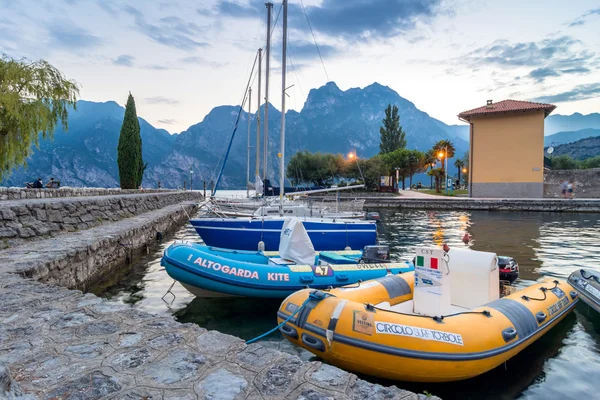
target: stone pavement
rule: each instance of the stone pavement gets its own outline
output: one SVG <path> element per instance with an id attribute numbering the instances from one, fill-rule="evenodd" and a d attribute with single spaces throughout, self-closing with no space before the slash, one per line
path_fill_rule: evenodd
<path id="1" fill-rule="evenodd" d="M 288 399 L 318 400 L 333 399 L 396 399 L 415 400 L 426 397 L 393 387 L 384 387 L 361 380 L 352 374 L 319 362 L 303 362 L 299 358 L 254 344 L 246 345 L 241 339 L 214 331 L 208 331 L 194 324 L 180 324 L 171 317 L 160 317 L 137 310 L 128 305 L 102 299 L 92 295 L 35 280 L 40 279 L 56 282 L 72 282 L 97 272 L 123 255 L 116 250 L 124 239 L 134 247 L 143 245 L 159 224 L 168 224 L 168 219 L 180 220 L 182 209 L 175 205 L 75 233 L 34 242 L 38 251 L 32 251 L 29 246 L 18 246 L 0 252 L 0 398 L 31 399 L 90 399 Z"/>

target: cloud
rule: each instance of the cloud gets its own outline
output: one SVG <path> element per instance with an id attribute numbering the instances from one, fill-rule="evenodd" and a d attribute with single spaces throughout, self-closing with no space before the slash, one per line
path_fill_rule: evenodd
<path id="1" fill-rule="evenodd" d="M 177 121 L 173 119 L 162 119 L 158 120 L 158 123 L 169 125 L 172 125 L 176 123 Z"/>
<path id="2" fill-rule="evenodd" d="M 48 35 L 51 45 L 58 48 L 77 51 L 97 47 L 103 43 L 102 39 L 90 33 L 86 30 L 77 26 L 71 21 L 55 21 L 47 26 Z"/>
<path id="3" fill-rule="evenodd" d="M 335 47 L 325 44 L 318 45 L 319 52 L 318 53 L 317 48 L 313 42 L 303 41 L 290 41 L 288 44 L 288 59 L 292 56 L 292 61 L 313 59 L 318 57 L 320 53 L 323 58 L 331 57 L 339 53 L 341 50 Z M 281 59 L 282 52 L 281 45 L 276 42 L 272 48 L 272 56 L 276 59 Z"/>
<path id="4" fill-rule="evenodd" d="M 552 95 L 542 96 L 533 99 L 532 101 L 540 102 L 545 103 L 555 103 L 575 101 L 588 99 L 592 98 L 596 98 L 600 96 L 600 83 L 589 84 L 579 85 L 573 88 L 572 90 Z"/>
<path id="5" fill-rule="evenodd" d="M 309 28 L 304 12 L 305 10 L 313 30 L 331 37 L 343 38 L 350 42 L 381 38 L 391 38 L 415 29 L 417 22 L 434 17 L 442 12 L 441 0 L 373 0 L 369 1 L 353 0 L 323 0 L 321 4 L 309 6 L 303 9 L 302 5 L 294 4 L 289 4 L 288 12 L 291 29 L 295 29 L 307 32 Z M 222 0 L 216 5 L 214 13 L 233 18 L 258 18 L 262 15 L 263 5 L 256 2 L 242 4 L 227 0 Z M 207 10 L 197 10 L 204 15 Z"/>
<path id="6" fill-rule="evenodd" d="M 594 15 L 600 16 L 600 8 L 596 8 L 598 9 L 593 9 L 589 10 L 579 17 L 574 20 L 570 23 L 567 25 L 570 27 L 580 26 L 585 24 L 590 17 L 596 16 Z"/>
<path id="7" fill-rule="evenodd" d="M 582 42 L 569 36 L 560 36 L 562 37 L 549 38 L 536 42 L 518 42 L 514 43 L 504 40 L 497 41 L 491 44 L 477 49 L 463 56 L 456 60 L 458 64 L 466 65 L 472 68 L 478 68 L 484 65 L 501 67 L 504 74 L 511 70 L 526 67 L 534 67 L 527 76 L 538 84 L 544 82 L 547 78 L 556 77 L 566 74 L 587 73 L 598 67 L 596 54 L 586 49 Z"/>
<path id="8" fill-rule="evenodd" d="M 203 47 L 208 47 L 209 43 L 197 41 L 195 38 L 204 30 L 195 23 L 185 21 L 178 17 L 172 16 L 161 18 L 158 24 L 149 23 L 142 12 L 131 6 L 125 6 L 123 10 L 134 18 L 137 29 L 152 40 L 160 44 L 177 49 L 188 51 Z"/>
<path id="9" fill-rule="evenodd" d="M 168 70 L 173 69 L 167 66 L 155 64 L 152 64 L 144 66 L 145 69 L 158 70 Z"/>
<path id="10" fill-rule="evenodd" d="M 185 57 L 178 60 L 180 63 L 187 64 L 205 65 L 217 68 L 227 65 L 227 63 L 222 63 L 214 61 L 207 60 L 204 58 L 197 56 L 192 56 L 188 57 Z"/>
<path id="11" fill-rule="evenodd" d="M 112 64 L 121 66 L 132 67 L 134 66 L 134 61 L 135 57 L 130 55 L 121 55 L 116 58 L 112 60 Z"/>
<path id="12" fill-rule="evenodd" d="M 160 96 L 155 97 L 145 98 L 146 103 L 153 104 L 161 104 L 174 105 L 179 104 L 179 101 L 174 99 L 167 98 Z"/>
<path id="13" fill-rule="evenodd" d="M 505 40 L 497 41 L 490 45 L 482 47 L 471 52 L 461 58 L 464 62 L 474 65 L 478 65 L 482 63 L 516 67 L 523 66 L 541 66 L 550 61 L 556 61 L 562 64 L 568 64 L 570 60 L 574 59 L 581 60 L 582 58 L 586 60 L 593 58 L 594 54 L 583 50 L 578 52 L 574 47 L 582 42 L 567 36 L 557 38 L 545 39 L 539 42 L 525 42 L 511 43 Z"/>
<path id="14" fill-rule="evenodd" d="M 560 76 L 560 73 L 558 71 L 548 68 L 539 68 L 534 70 L 533 70 L 527 75 L 531 78 L 537 81 L 538 82 L 542 82 L 548 77 L 553 77 Z"/>

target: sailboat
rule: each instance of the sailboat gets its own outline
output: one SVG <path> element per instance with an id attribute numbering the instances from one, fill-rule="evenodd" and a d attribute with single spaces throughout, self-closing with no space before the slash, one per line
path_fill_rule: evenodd
<path id="1" fill-rule="evenodd" d="M 285 123 L 287 31 L 287 1 L 283 0 L 282 87 L 281 91 L 282 99 L 281 125 L 279 179 L 281 186 L 279 191 L 278 216 L 267 216 L 240 218 L 205 218 L 191 219 L 190 223 L 208 246 L 213 246 L 241 250 L 255 250 L 259 248 L 263 250 L 272 251 L 279 249 L 281 232 L 286 220 L 285 195 Z M 362 221 L 340 218 L 336 219 L 320 217 L 304 217 L 302 221 L 310 238 L 316 250 L 362 249 L 366 246 L 376 244 L 377 240 L 376 221 Z M 267 3 L 266 93 L 265 100 L 268 106 L 268 94 L 270 50 L 271 16 L 272 3 Z M 265 107 L 263 183 L 266 181 L 267 161 L 266 161 L 268 137 L 268 107 Z M 222 168 L 217 183 L 216 189 L 222 173 Z M 226 157 L 231 147 L 230 141 Z"/>

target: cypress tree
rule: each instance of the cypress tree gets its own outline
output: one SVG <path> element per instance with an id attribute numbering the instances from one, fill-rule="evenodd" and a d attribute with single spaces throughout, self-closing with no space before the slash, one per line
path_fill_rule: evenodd
<path id="1" fill-rule="evenodd" d="M 142 158 L 142 143 L 139 122 L 137 116 L 134 99 L 130 92 L 127 102 L 123 122 L 120 133 L 118 148 L 117 160 L 119 171 L 120 185 L 122 189 L 137 189 L 141 184 L 143 173 L 146 167 Z"/>
<path id="2" fill-rule="evenodd" d="M 396 105 L 388 104 L 387 108 L 385 110 L 385 117 L 382 121 L 382 125 L 380 128 L 380 154 L 384 154 L 392 152 L 398 149 L 404 149 L 407 145 L 405 132 L 400 125 L 400 118 L 398 114 L 398 109 Z"/>

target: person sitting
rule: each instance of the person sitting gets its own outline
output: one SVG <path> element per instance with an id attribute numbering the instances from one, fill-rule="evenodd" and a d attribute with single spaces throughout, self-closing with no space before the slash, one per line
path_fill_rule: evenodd
<path id="1" fill-rule="evenodd" d="M 52 177 L 49 182 L 44 186 L 47 188 L 59 188 L 60 186 L 60 182 L 56 180 Z"/>
<path id="2" fill-rule="evenodd" d="M 43 189 L 44 187 L 43 183 L 41 178 L 37 177 L 39 178 L 33 183 L 33 188 Z"/>

